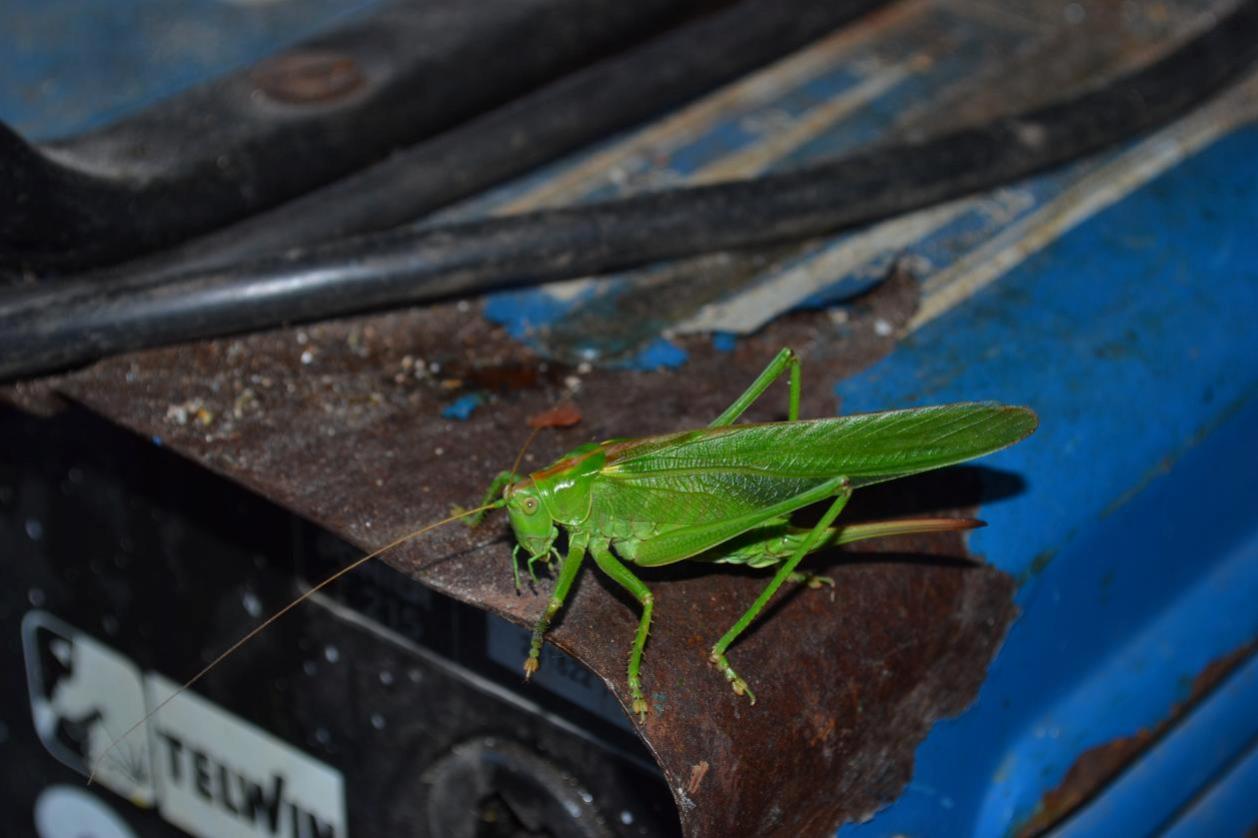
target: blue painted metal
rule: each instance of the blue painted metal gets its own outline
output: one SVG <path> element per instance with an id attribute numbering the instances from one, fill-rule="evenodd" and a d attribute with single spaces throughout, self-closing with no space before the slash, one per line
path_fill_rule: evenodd
<path id="1" fill-rule="evenodd" d="M 715 290 L 706 302 L 735 303 L 745 294 L 781 287 L 791 270 L 816 269 L 819 283 L 792 304 L 833 305 L 872 282 L 893 257 L 906 256 L 922 276 L 928 303 L 934 282 L 952 270 L 961 281 L 990 264 L 973 256 L 1043 238 L 962 301 L 916 327 L 884 362 L 833 386 L 845 412 L 983 397 L 1027 403 L 1040 411 L 1042 427 L 1033 439 L 986 462 L 1025 481 L 1024 491 L 983 508 L 991 527 L 973 533 L 972 548 L 1019 579 L 1019 619 L 973 709 L 937 726 L 919 749 L 913 780 L 899 801 L 844 835 L 1004 835 L 1017 831 L 1085 750 L 1157 727 L 1188 699 L 1194 677 L 1211 663 L 1258 637 L 1258 438 L 1258 228 L 1258 128 L 1251 123 L 1201 142 L 1177 164 L 1137 177 L 1131 192 L 1117 192 L 1119 166 L 1140 166 L 1161 147 L 1141 143 L 923 217 L 905 241 L 864 231 L 814 243 Z M 1008 25 L 966 3 L 908 3 L 861 34 L 811 50 L 812 64 L 773 67 L 710 112 L 686 112 L 600 145 L 449 210 L 446 217 L 472 217 L 516 207 L 582 200 L 690 179 L 742 159 L 747 174 L 854 148 L 883 136 L 914 111 L 929 125 L 933 103 L 999 65 L 993 58 L 1044 47 L 1035 27 Z M 82 130 L 270 51 L 334 20 L 345 4 L 313 0 L 249 4 L 11 0 L 0 9 L 0 28 L 17 48 L 0 55 L 0 116 L 37 137 Z M 1169 824 L 1174 835 L 1217 834 L 1250 826 L 1258 793 L 1257 662 L 1249 661 L 1062 829 L 1063 834 L 1141 834 Z M 539 335 L 584 317 L 596 332 L 599 315 L 661 276 L 649 268 L 606 281 L 496 294 L 484 313 L 534 348 L 549 349 Z M 660 334 L 696 312 L 667 311 L 614 360 L 637 369 L 684 365 L 686 352 Z M 1184 21 L 1212 0 L 1159 3 L 1160 13 Z M 823 260 L 844 248 L 869 244 L 860 259 L 839 269 Z M 738 335 L 722 326 L 711 337 L 718 350 L 733 349 Z M 1078 212 L 1077 224 L 1059 224 L 1060 212 Z M 605 346 L 590 344 L 589 359 L 598 360 Z M 451 416 L 476 406 L 450 405 Z"/>
<path id="2" fill-rule="evenodd" d="M 441 409 L 440 415 L 444 418 L 466 421 L 485 399 L 480 393 L 468 393 L 459 397 Z"/>
<path id="3" fill-rule="evenodd" d="M 983 510 L 991 526 L 974 534 L 972 548 L 1025 581 L 1018 598 L 1024 612 L 992 670 L 975 709 L 956 721 L 941 724 L 922 747 L 913 788 L 883 816 L 851 832 L 878 835 L 947 824 L 955 831 L 994 836 L 1032 815 L 1041 796 L 1059 783 L 1076 757 L 1089 747 L 1154 726 L 1186 697 L 1186 685 L 1207 664 L 1258 636 L 1258 537 L 1253 476 L 1258 465 L 1258 336 L 1249 325 L 1258 307 L 1258 242 L 1249 233 L 1258 199 L 1258 173 L 1244 162 L 1258 149 L 1258 128 L 1234 134 L 1073 231 L 972 300 L 910 338 L 886 361 L 837 387 L 846 410 L 996 396 L 1032 405 L 1041 415 L 1041 429 L 1030 443 L 992 457 L 986 464 L 1028 478 L 1026 492 Z M 966 780 L 957 777 L 956 753 L 967 753 Z M 949 788 L 950 807 L 933 790 Z M 1162 231 L 1159 239 L 1134 231 Z"/>
<path id="4" fill-rule="evenodd" d="M 1225 834 L 1240 824 L 1250 823 L 1248 835 L 1258 828 L 1258 817 L 1255 813 L 1255 801 L 1258 797 L 1258 742 L 1255 742 L 1245 754 L 1218 779 L 1202 797 L 1192 803 L 1175 822 L 1162 834 L 1167 838 L 1210 838 Z"/>

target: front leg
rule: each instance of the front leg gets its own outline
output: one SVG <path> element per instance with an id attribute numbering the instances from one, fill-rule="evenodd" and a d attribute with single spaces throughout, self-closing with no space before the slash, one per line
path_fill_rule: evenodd
<path id="1" fill-rule="evenodd" d="M 538 670 L 540 653 L 545 634 L 551 621 L 562 607 L 579 570 L 584 557 L 588 540 L 588 534 L 573 532 L 569 534 L 568 552 L 562 561 L 558 578 L 547 607 L 534 627 L 528 656 L 523 666 L 526 680 Z"/>
<path id="2" fill-rule="evenodd" d="M 494 502 L 502 500 L 501 496 L 504 488 L 521 480 L 521 476 L 513 472 L 503 471 L 498 474 L 491 483 L 480 505 L 485 508 L 464 520 L 467 525 L 474 528 L 480 524 L 491 508 L 498 508 L 504 504 Z"/>

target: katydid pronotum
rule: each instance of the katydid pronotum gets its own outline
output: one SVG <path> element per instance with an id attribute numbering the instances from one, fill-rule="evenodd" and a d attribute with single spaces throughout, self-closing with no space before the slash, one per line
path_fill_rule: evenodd
<path id="1" fill-rule="evenodd" d="M 462 518 L 476 526 L 490 510 L 506 508 L 517 543 L 511 556 L 518 590 L 520 550 L 527 554 L 528 571 L 559 558 L 558 572 L 547 606 L 535 625 L 524 669 L 526 678 L 536 672 L 546 630 L 562 607 L 587 554 L 604 573 L 630 593 L 641 606 L 640 621 L 630 649 L 627 677 L 633 712 L 643 721 L 648 710 L 641 683 L 641 663 L 653 616 L 654 598 L 649 588 L 625 566 L 655 567 L 688 560 L 777 568 L 761 594 L 711 648 L 710 661 L 738 694 L 755 702 L 754 693 L 729 662 L 726 653 L 786 581 L 831 582 L 796 572 L 804 556 L 823 547 L 883 536 L 971 528 L 979 522 L 952 518 L 922 518 L 833 526 L 855 489 L 976 458 L 1016 443 L 1036 429 L 1036 415 L 1027 408 L 988 403 L 966 403 L 800 421 L 801 365 L 796 353 L 784 348 L 742 394 L 706 428 L 632 439 L 616 439 L 579 446 L 545 468 L 526 475 L 516 473 L 519 463 L 493 480 L 483 504 L 421 528 L 350 564 L 277 612 L 209 664 L 166 701 L 191 686 L 235 650 L 316 591 L 382 553 L 427 531 Z M 782 376 L 789 373 L 788 421 L 735 425 L 736 420 Z M 805 506 L 829 503 L 815 526 L 792 527 L 789 516 Z M 561 528 L 566 530 L 566 551 L 561 557 L 557 545 Z"/>

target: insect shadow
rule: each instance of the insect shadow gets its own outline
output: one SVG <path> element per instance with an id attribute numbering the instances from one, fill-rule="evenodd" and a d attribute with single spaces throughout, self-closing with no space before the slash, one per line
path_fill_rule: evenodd
<path id="1" fill-rule="evenodd" d="M 1028 485 L 1022 476 L 1013 472 L 981 465 L 961 465 L 942 470 L 922 473 L 890 482 L 864 488 L 854 494 L 845 511 L 845 519 L 854 521 L 933 514 L 955 510 L 981 518 L 981 507 L 1013 498 L 1025 492 Z"/>

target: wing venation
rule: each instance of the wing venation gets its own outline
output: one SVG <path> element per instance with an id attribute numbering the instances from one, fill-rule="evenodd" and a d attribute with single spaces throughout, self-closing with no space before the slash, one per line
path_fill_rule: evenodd
<path id="1" fill-rule="evenodd" d="M 752 483 L 774 478 L 814 482 L 841 475 L 849 477 L 855 485 L 864 485 L 962 462 L 1009 446 L 1033 432 L 1037 421 L 1031 410 L 990 403 L 968 403 L 803 421 L 737 425 L 647 438 L 610 446 L 603 476 L 620 484 L 666 485 L 668 479 L 741 479 Z"/>

